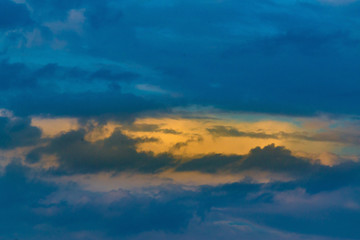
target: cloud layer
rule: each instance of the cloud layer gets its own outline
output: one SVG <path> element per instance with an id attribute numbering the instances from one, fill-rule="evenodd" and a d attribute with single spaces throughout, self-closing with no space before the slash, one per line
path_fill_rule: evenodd
<path id="1" fill-rule="evenodd" d="M 359 156 L 360 130 L 359 111 L 360 1 L 278 0 L 226 0 L 220 1 L 166 0 L 137 1 L 129 0 L 0 0 L 0 193 L 0 239 L 69 240 L 213 239 L 326 240 L 359 239 L 360 197 Z"/>

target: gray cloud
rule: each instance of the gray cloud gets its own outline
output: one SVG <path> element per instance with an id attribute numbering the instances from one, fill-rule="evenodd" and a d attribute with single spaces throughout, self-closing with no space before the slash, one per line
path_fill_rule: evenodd
<path id="1" fill-rule="evenodd" d="M 59 170 L 68 173 L 93 173 L 105 171 L 115 171 L 120 172 L 124 171 L 131 172 L 135 172 L 154 173 L 171 167 L 175 164 L 175 160 L 166 154 L 155 156 L 151 153 L 136 152 L 136 144 L 141 142 L 154 141 L 154 139 L 132 139 L 122 134 L 120 130 L 116 130 L 109 138 L 92 143 L 85 140 L 86 131 L 82 130 L 68 132 L 51 140 L 48 146 L 38 148 L 29 153 L 27 158 L 28 162 L 37 162 L 40 158 L 42 154 L 56 154 L 60 165 Z"/>
<path id="2" fill-rule="evenodd" d="M 208 128 L 207 131 L 212 135 L 218 137 L 248 137 L 253 138 L 272 139 L 276 139 L 279 137 L 275 134 L 268 134 L 260 132 L 246 132 L 240 131 L 235 128 L 228 126 L 215 126 L 212 128 Z"/>
<path id="3" fill-rule="evenodd" d="M 178 135 L 182 133 L 172 129 L 164 129 L 160 126 L 162 125 L 150 124 L 131 124 L 133 125 L 126 126 L 126 128 L 132 131 L 143 132 L 161 132 L 167 134 L 171 134 Z"/>
<path id="4" fill-rule="evenodd" d="M 195 134 L 194 135 L 190 137 L 190 138 L 183 142 L 179 142 L 175 144 L 171 147 L 169 151 L 171 152 L 174 151 L 179 150 L 184 147 L 188 146 L 190 143 L 197 142 L 201 142 L 203 141 L 203 137 L 201 135 Z"/>
<path id="5" fill-rule="evenodd" d="M 28 162 L 32 163 L 37 162 L 41 158 L 42 154 L 53 154 L 57 156 L 60 166 L 58 170 L 62 171 L 66 174 L 108 171 L 124 172 L 137 172 L 150 173 L 159 172 L 173 168 L 177 171 L 197 171 L 215 174 L 222 173 L 240 173 L 248 170 L 259 171 L 264 171 L 276 173 L 282 173 L 297 177 L 301 174 L 309 174 L 322 167 L 322 166 L 309 159 L 293 156 L 291 152 L 285 148 L 273 144 L 262 148 L 258 147 L 253 149 L 247 155 L 233 155 L 211 154 L 181 162 L 171 155 L 172 151 L 178 150 L 190 143 L 202 141 L 201 136 L 193 136 L 185 142 L 180 142 L 176 144 L 170 149 L 168 154 L 155 155 L 151 152 L 138 152 L 136 148 L 138 143 L 158 141 L 158 139 L 150 138 L 139 138 L 133 139 L 126 136 L 118 129 L 108 138 L 94 142 L 89 142 L 85 140 L 86 131 L 82 129 L 77 131 L 72 131 L 51 139 L 46 147 L 39 147 L 30 152 L 27 157 Z M 135 128 L 142 131 L 155 128 L 158 129 L 156 125 L 140 125 Z"/>
<path id="6" fill-rule="evenodd" d="M 218 154 L 211 155 L 200 158 L 187 161 L 176 168 L 177 171 L 197 171 L 211 173 L 237 173 L 249 170 L 267 171 L 277 173 L 284 173 L 296 176 L 303 174 L 308 174 L 321 166 L 317 164 L 312 164 L 310 159 L 302 158 L 293 156 L 290 151 L 283 147 L 276 146 L 273 144 L 262 148 L 258 147 L 253 149 L 246 155 L 231 155 L 229 156 Z"/>
<path id="7" fill-rule="evenodd" d="M 339 130 L 330 130 L 322 132 L 315 133 L 303 132 L 280 132 L 269 134 L 262 132 L 252 132 L 240 131 L 234 127 L 228 126 L 215 126 L 206 130 L 215 137 L 244 137 L 266 139 L 293 139 L 311 141 L 334 142 L 348 144 L 356 145 L 360 143 L 360 134 L 355 131 L 349 131 L 349 128 L 345 131 Z"/>

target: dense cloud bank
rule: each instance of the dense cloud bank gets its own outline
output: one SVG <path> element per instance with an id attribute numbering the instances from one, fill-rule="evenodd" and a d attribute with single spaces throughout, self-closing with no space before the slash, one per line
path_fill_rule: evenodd
<path id="1" fill-rule="evenodd" d="M 345 162 L 332 167 L 321 165 L 319 161 L 294 156 L 287 148 L 273 145 L 254 148 L 246 155 L 232 155 L 212 154 L 184 161 L 174 158 L 171 154 L 155 155 L 150 152 L 136 152 L 136 145 L 145 141 L 157 141 L 157 139 L 130 138 L 117 129 L 106 139 L 94 141 L 89 141 L 86 136 L 87 131 L 83 128 L 60 134 L 52 138 L 39 139 L 40 130 L 30 125 L 28 120 L 7 116 L 3 116 L 3 130 L 8 139 L 16 139 L 20 133 L 23 141 L 17 140 L 15 145 L 9 144 L 2 146 L 8 150 L 24 146 L 30 141 L 40 144 L 28 153 L 26 161 L 22 163 L 15 159 L 3 169 L 0 179 L 0 190 L 6 194 L 1 203 L 4 208 L 0 220 L 2 224 L 2 237 L 8 238 L 45 239 L 115 239 L 120 237 L 126 239 L 219 239 L 221 231 L 229 237 L 280 239 L 355 239 L 360 237 L 360 233 L 355 225 L 360 213 L 359 209 L 360 167 L 359 162 Z M 161 184 L 139 188 L 106 190 L 102 191 L 86 190 L 76 181 L 76 177 L 85 174 L 101 174 L 105 172 L 112 172 L 114 178 L 122 174 L 135 174 L 155 177 L 159 174 L 170 170 L 178 173 L 209 174 L 217 176 L 252 173 L 242 180 L 231 184 L 193 185 L 185 185 L 167 180 Z M 44 154 L 57 156 L 58 165 L 47 169 L 36 167 Z M 267 172 L 270 177 L 267 183 L 258 182 L 256 176 L 262 172 Z M 282 180 L 271 179 L 271 174 L 287 176 Z M 65 176 L 74 180 L 65 182 L 55 180 Z M 141 127 L 149 131 L 149 125 Z"/>
<path id="2" fill-rule="evenodd" d="M 79 130 L 67 132 L 49 140 L 47 145 L 33 149 L 27 154 L 27 163 L 35 163 L 39 162 L 44 154 L 56 156 L 59 164 L 59 169 L 69 173 L 90 173 L 108 171 L 120 172 L 127 171 L 133 172 L 152 173 L 161 172 L 170 169 L 174 169 L 179 172 L 184 171 L 195 171 L 207 173 L 234 174 L 250 170 L 257 171 L 264 171 L 288 174 L 292 176 L 304 175 L 324 167 L 317 162 L 310 159 L 293 156 L 291 152 L 283 147 L 277 147 L 274 145 L 270 145 L 263 148 L 258 147 L 251 150 L 249 154 L 245 155 L 230 155 L 214 154 L 206 155 L 200 158 L 185 160 L 179 159 L 168 153 L 164 153 L 156 155 L 151 152 L 138 152 L 136 148 L 137 144 L 148 141 L 160 141 L 157 139 L 132 139 L 122 133 L 120 129 L 115 130 L 110 137 L 92 142 L 86 139 L 86 132 L 83 128 Z"/>
<path id="3" fill-rule="evenodd" d="M 51 140 L 49 146 L 37 148 L 30 152 L 27 158 L 28 162 L 35 163 L 40 160 L 42 154 L 55 154 L 58 158 L 60 165 L 60 169 L 69 172 L 82 172 L 87 173 L 107 171 L 137 171 L 147 173 L 154 173 L 172 167 L 174 164 L 175 160 L 166 154 L 155 156 L 151 153 L 139 153 L 136 149 L 136 144 L 144 141 L 148 141 L 148 139 L 132 139 L 122 134 L 120 130 L 115 131 L 109 138 L 92 143 L 85 140 L 85 130 L 69 132 Z M 152 141 L 157 139 L 149 139 Z"/>
<path id="4" fill-rule="evenodd" d="M 15 163 L 8 166 L 0 178 L 0 190 L 7 193 L 1 200 L 2 209 L 1 220 L 2 238 L 50 239 L 115 239 L 119 237 L 127 239 L 137 239 L 143 236 L 162 237 L 170 239 L 182 238 L 187 239 L 216 239 L 222 231 L 229 237 L 244 237 L 248 239 L 256 239 L 260 237 L 272 239 L 332 239 L 331 237 L 343 239 L 355 239 L 360 237 L 356 223 L 359 216 L 359 194 L 360 180 L 357 174 L 360 168 L 358 163 L 346 164 L 327 169 L 311 176 L 288 182 L 273 182 L 265 184 L 255 183 L 249 180 L 237 183 L 214 186 L 201 186 L 193 190 L 186 190 L 186 186 L 176 185 L 167 185 L 145 188 L 140 191 L 124 190 L 120 189 L 107 192 L 94 192 L 81 189 L 76 183 L 58 184 L 37 180 L 39 173 Z"/>
<path id="5" fill-rule="evenodd" d="M 87 116 L 100 114 L 121 115 L 131 111 L 124 106 L 131 106 L 132 112 L 168 109 L 157 105 L 161 103 L 168 107 L 195 105 L 212 106 L 225 110 L 305 116 L 321 113 L 336 114 L 359 114 L 358 108 L 352 103 L 358 102 L 359 76 L 358 65 L 360 36 L 359 31 L 358 1 L 298 1 L 287 3 L 275 0 L 269 1 L 171 1 L 167 4 L 160 1 L 145 3 L 129 1 L 47 1 L 43 3 L 29 0 L 18 3 L 8 0 L 2 0 L 0 25 L 1 79 L 0 88 L 8 106 L 22 114 L 83 115 Z M 88 100 L 93 108 L 81 110 L 78 106 Z M 19 99 L 24 97 L 28 105 L 21 109 Z M 125 89 L 130 95 L 114 93 L 116 89 Z M 29 96 L 29 87 L 35 96 Z M 74 102 L 74 107 L 69 107 L 69 102 Z M 46 106 L 47 101 L 55 107 Z M 141 99 L 145 94 L 149 99 Z M 62 102 L 56 100 L 64 98 Z"/>

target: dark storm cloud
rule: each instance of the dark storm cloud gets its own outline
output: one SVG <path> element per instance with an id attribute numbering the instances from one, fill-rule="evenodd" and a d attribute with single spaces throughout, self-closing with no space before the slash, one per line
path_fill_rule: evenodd
<path id="1" fill-rule="evenodd" d="M 31 126 L 31 120 L 26 118 L 23 119 L 19 118 L 12 119 L 7 117 L 0 117 L 0 149 L 12 149 L 17 147 L 32 146 L 36 145 L 40 141 L 41 133 L 40 129 L 35 127 Z"/>
<path id="2" fill-rule="evenodd" d="M 49 146 L 37 148 L 28 154 L 27 161 L 33 163 L 39 161 L 42 154 L 53 154 L 57 156 L 60 164 L 59 170 L 63 170 L 67 173 L 93 173 L 107 171 L 124 172 L 122 171 L 133 172 L 155 173 L 169 168 L 175 164 L 175 160 L 171 156 L 164 154 L 155 156 L 151 153 L 147 153 L 137 152 L 136 148 L 136 144 L 143 142 L 149 141 L 149 139 L 132 139 L 122 134 L 120 130 L 115 131 L 110 137 L 104 140 L 100 140 L 92 143 L 85 140 L 86 131 L 82 130 L 69 132 L 51 140 Z"/>

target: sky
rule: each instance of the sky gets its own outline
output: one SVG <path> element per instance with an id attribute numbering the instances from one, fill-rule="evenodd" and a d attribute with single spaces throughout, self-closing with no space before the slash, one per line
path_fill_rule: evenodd
<path id="1" fill-rule="evenodd" d="M 360 0 L 62 0 L 0 0 L 0 240 L 163 240 L 204 240 L 231 239 L 254 240 L 360 240 L 360 63 Z"/>

